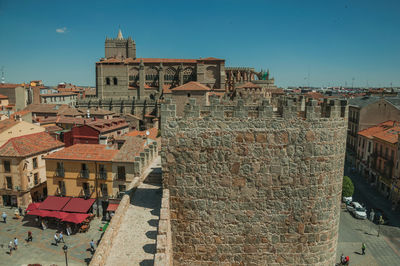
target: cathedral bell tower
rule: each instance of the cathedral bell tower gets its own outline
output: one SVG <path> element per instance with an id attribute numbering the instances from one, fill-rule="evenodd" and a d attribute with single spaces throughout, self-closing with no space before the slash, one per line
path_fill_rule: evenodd
<path id="1" fill-rule="evenodd" d="M 133 41 L 131 37 L 128 37 L 128 39 L 124 39 L 120 28 L 118 32 L 117 38 L 110 38 L 106 37 L 105 44 L 105 58 L 113 58 L 122 59 L 131 58 L 136 59 L 136 45 L 134 41 Z"/>

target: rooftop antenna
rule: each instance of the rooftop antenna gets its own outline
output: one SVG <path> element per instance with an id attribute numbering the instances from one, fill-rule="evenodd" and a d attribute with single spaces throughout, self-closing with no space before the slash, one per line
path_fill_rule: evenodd
<path id="1" fill-rule="evenodd" d="M 2 66 L 1 69 L 2 75 L 1 80 L 1 84 L 5 84 L 4 70 L 4 66 Z"/>

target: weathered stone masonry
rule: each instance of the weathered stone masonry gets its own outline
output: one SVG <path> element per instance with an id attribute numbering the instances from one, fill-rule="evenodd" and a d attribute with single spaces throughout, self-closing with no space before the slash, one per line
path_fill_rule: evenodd
<path id="1" fill-rule="evenodd" d="M 185 107 L 185 118 L 175 117 L 175 105 L 169 101 L 162 106 L 162 150 L 163 184 L 170 192 L 171 221 L 174 265 L 330 265 L 334 264 L 338 234 L 339 212 L 345 148 L 347 117 L 346 101 L 333 100 L 324 102 L 319 107 L 315 101 L 305 103 L 303 99 L 281 98 L 277 114 L 265 101 L 259 106 L 248 106 L 241 100 L 226 106 L 213 99 L 210 106 L 199 107 L 193 101 Z"/>

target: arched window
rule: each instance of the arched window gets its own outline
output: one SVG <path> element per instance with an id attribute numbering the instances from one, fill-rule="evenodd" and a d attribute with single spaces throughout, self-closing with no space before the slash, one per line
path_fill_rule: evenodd
<path id="1" fill-rule="evenodd" d="M 118 81 L 116 77 L 114 77 L 113 80 L 114 85 L 118 85 Z"/>
<path id="2" fill-rule="evenodd" d="M 106 85 L 110 85 L 110 78 L 108 76 L 106 79 Z"/>

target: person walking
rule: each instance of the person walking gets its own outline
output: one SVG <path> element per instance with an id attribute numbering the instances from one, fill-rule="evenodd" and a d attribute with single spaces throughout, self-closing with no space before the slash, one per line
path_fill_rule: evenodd
<path id="1" fill-rule="evenodd" d="M 362 255 L 365 255 L 365 252 L 366 246 L 364 242 L 362 244 Z"/>
<path id="2" fill-rule="evenodd" d="M 92 254 L 95 252 L 95 245 L 93 239 L 90 241 L 90 250 Z"/>
<path id="3" fill-rule="evenodd" d="M 7 214 L 4 212 L 2 214 L 3 222 L 6 223 Z"/>
<path id="4" fill-rule="evenodd" d="M 23 211 L 21 207 L 18 208 L 18 210 L 21 217 L 23 215 Z"/>
<path id="5" fill-rule="evenodd" d="M 30 231 L 28 231 L 28 235 L 27 242 L 31 241 L 31 243 L 33 239 L 32 232 Z"/>
<path id="6" fill-rule="evenodd" d="M 59 240 L 58 236 L 57 231 L 54 236 L 55 244 L 57 247 L 58 245 Z"/>
<path id="7" fill-rule="evenodd" d="M 14 249 L 17 250 L 18 248 L 18 240 L 15 236 L 14 241 Z"/>
<path id="8" fill-rule="evenodd" d="M 62 232 L 60 232 L 59 235 L 59 242 L 63 241 L 61 242 L 66 243 L 64 241 Z"/>
<path id="9" fill-rule="evenodd" d="M 375 213 L 373 209 L 371 209 L 370 216 L 370 221 L 373 222 L 374 221 Z"/>
<path id="10" fill-rule="evenodd" d="M 9 250 L 10 257 L 12 255 L 13 245 L 12 241 L 10 241 L 8 246 Z"/>

